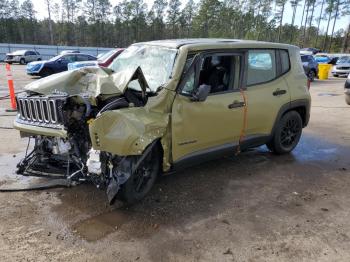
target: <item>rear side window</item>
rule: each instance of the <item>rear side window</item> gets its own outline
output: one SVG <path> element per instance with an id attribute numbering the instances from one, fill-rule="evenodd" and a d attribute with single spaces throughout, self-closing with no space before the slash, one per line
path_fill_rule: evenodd
<path id="1" fill-rule="evenodd" d="M 88 61 L 89 60 L 89 56 L 83 55 L 76 55 L 77 59 L 75 60 L 80 61 Z"/>
<path id="2" fill-rule="evenodd" d="M 270 81 L 276 78 L 276 57 L 275 50 L 248 50 L 248 57 L 247 80 L 247 84 L 248 86 L 262 83 Z"/>
<path id="3" fill-rule="evenodd" d="M 76 59 L 75 55 L 66 55 L 63 57 L 61 57 L 69 63 L 77 61 L 76 60 Z"/>
<path id="4" fill-rule="evenodd" d="M 290 67 L 290 62 L 289 55 L 287 50 L 279 50 L 280 54 L 281 64 L 281 74 L 283 74 L 289 71 Z"/>

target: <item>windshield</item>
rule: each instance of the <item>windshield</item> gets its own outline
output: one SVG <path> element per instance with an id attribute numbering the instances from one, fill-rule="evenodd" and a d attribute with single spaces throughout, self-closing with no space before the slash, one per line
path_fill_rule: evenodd
<path id="1" fill-rule="evenodd" d="M 62 55 L 58 55 L 56 56 L 51 58 L 47 61 L 55 61 L 61 57 L 62 57 Z"/>
<path id="2" fill-rule="evenodd" d="M 102 54 L 100 57 L 99 55 L 97 60 L 99 61 L 103 61 L 109 58 L 115 51 L 116 50 L 111 50 L 107 52 Z"/>
<path id="3" fill-rule="evenodd" d="M 163 47 L 156 46 L 142 45 L 133 45 L 128 48 L 119 55 L 113 62 L 109 67 L 114 71 L 117 72 L 125 70 L 135 70 L 140 67 L 151 90 L 151 91 L 155 92 L 158 88 L 168 81 L 171 76 L 172 71 L 177 51 L 176 49 L 172 49 Z M 135 89 L 140 90 L 138 83 L 135 79 L 129 85 L 129 87 Z"/>
<path id="4" fill-rule="evenodd" d="M 337 62 L 337 64 L 350 63 L 350 56 L 343 56 L 342 58 L 341 56 Z"/>

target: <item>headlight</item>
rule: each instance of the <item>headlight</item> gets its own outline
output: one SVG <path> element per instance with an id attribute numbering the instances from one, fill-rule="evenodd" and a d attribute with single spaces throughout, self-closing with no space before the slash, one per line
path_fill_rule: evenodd
<path id="1" fill-rule="evenodd" d="M 35 65 L 28 64 L 27 67 L 28 70 L 33 71 L 37 71 L 41 68 L 42 64 L 33 64 Z"/>

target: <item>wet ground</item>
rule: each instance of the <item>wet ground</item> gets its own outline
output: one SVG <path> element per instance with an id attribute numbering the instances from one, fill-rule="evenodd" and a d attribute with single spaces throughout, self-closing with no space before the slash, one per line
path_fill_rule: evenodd
<path id="1" fill-rule="evenodd" d="M 344 78 L 312 83 L 311 90 L 313 101 L 310 123 L 304 131 L 300 144 L 291 155 L 275 156 L 262 147 L 239 155 L 221 159 L 178 173 L 160 178 L 148 197 L 134 207 L 124 207 L 119 203 L 109 207 L 104 193 L 89 185 L 83 185 L 71 188 L 28 192 L 0 193 L 0 261 L 225 261 L 350 261 L 350 161 L 350 134 L 349 107 L 345 104 L 343 94 Z M 19 183 L 29 185 L 41 183 L 41 179 L 16 177 L 14 173 L 15 165 L 23 155 L 28 141 L 20 138 L 15 130 L 0 128 L 0 185 L 15 185 Z M 11 127 L 13 115 L 3 112 L 8 103 L 0 99 L 0 127 Z M 19 78 L 21 66 L 15 66 Z"/>

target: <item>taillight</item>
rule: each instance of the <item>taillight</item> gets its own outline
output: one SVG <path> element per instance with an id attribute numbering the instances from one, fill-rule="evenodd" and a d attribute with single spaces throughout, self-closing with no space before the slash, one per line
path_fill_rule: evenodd
<path id="1" fill-rule="evenodd" d="M 311 83 L 310 79 L 307 79 L 307 85 L 308 91 L 310 89 Z"/>

